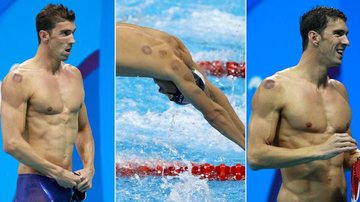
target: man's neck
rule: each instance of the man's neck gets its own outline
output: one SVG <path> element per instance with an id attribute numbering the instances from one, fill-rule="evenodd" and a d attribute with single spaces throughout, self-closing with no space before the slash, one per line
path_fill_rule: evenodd
<path id="1" fill-rule="evenodd" d="M 58 60 L 57 60 L 52 56 L 50 55 L 48 49 L 47 51 L 45 46 L 39 45 L 37 52 L 33 59 L 35 63 L 37 63 L 39 68 L 42 68 L 54 74 L 58 73 L 62 65 L 62 61 Z"/>
<path id="2" fill-rule="evenodd" d="M 329 67 L 321 62 L 318 55 L 315 50 L 311 51 L 304 51 L 300 60 L 297 66 L 296 67 L 299 71 L 303 78 L 314 84 L 319 88 L 322 87 L 326 87 L 328 80 L 328 69 Z"/>

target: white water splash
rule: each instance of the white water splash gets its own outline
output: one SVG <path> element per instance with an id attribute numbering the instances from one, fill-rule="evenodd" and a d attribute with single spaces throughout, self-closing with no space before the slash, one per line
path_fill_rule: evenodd
<path id="1" fill-rule="evenodd" d="M 178 176 L 177 175 L 178 181 L 175 183 L 169 183 L 169 181 L 168 180 L 164 180 L 162 185 L 160 185 L 164 188 L 169 188 L 171 191 L 169 195 L 166 200 L 168 202 L 177 202 L 181 201 L 186 202 L 191 202 L 200 200 L 206 202 L 211 201 L 212 197 L 211 198 L 211 193 L 208 185 L 207 180 L 201 179 L 200 180 L 198 176 L 194 176 L 188 173 L 183 173 Z"/>

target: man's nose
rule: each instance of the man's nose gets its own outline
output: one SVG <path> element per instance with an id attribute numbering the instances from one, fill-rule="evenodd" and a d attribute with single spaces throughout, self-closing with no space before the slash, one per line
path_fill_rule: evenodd
<path id="1" fill-rule="evenodd" d="M 347 36 L 345 34 L 342 41 L 342 44 L 346 44 L 344 45 L 349 46 L 350 44 L 350 42 Z"/>
<path id="2" fill-rule="evenodd" d="M 74 44 L 75 44 L 76 41 L 75 40 L 74 34 L 71 34 L 70 38 L 69 43 Z"/>

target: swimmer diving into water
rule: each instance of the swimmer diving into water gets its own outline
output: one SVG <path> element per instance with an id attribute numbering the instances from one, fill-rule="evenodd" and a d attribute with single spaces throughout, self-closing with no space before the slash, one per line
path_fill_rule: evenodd
<path id="1" fill-rule="evenodd" d="M 209 82 L 193 60 L 189 52 L 182 42 L 177 38 L 166 33 L 153 29 L 130 24 L 121 23 L 117 23 L 116 30 L 116 76 L 143 77 L 153 78 L 156 84 L 161 88 L 158 91 L 168 96 L 170 100 L 178 104 L 191 104 L 202 113 L 205 119 L 216 129 L 222 134 L 240 146 L 244 149 L 245 145 L 245 130 L 244 125 L 241 121 L 225 96 L 219 89 Z"/>

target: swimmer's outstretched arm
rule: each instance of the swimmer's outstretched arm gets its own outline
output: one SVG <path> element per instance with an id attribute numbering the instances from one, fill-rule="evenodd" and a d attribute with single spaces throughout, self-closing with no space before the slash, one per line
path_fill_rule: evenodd
<path id="1" fill-rule="evenodd" d="M 244 149 L 245 149 L 245 129 L 244 125 L 237 115 L 233 108 L 226 97 L 221 90 L 220 90 L 215 86 L 209 82 L 207 82 L 207 86 L 209 87 L 211 95 L 210 95 L 213 101 L 217 103 L 219 106 L 223 107 L 229 116 L 231 120 L 231 124 L 235 126 L 237 131 L 233 134 L 227 134 L 230 136 L 226 136 L 240 146 Z"/>
<path id="2" fill-rule="evenodd" d="M 271 89 L 264 88 L 269 81 L 270 80 L 265 80 L 258 88 L 253 98 L 252 105 L 252 116 L 250 121 L 247 152 L 249 164 L 253 170 L 268 168 L 282 168 L 294 166 L 316 160 L 322 160 L 331 158 L 341 153 L 353 151 L 357 148 L 357 144 L 348 133 L 336 133 L 330 137 L 327 141 L 322 144 L 294 149 L 290 149 L 274 146 L 272 145 L 274 140 L 281 109 L 283 108 L 282 95 L 283 90 L 281 85 L 277 84 Z"/>
<path id="3" fill-rule="evenodd" d="M 2 93 L 2 106 L 1 104 L 3 146 L 4 150 L 22 163 L 30 167 L 44 175 L 55 179 L 58 183 L 60 185 L 66 188 L 72 188 L 80 182 L 80 178 L 75 175 L 71 172 L 46 160 L 37 154 L 31 146 L 24 140 L 22 135 L 24 132 L 27 109 L 27 103 L 31 95 L 29 88 L 28 90 L 27 78 L 14 70 L 9 73 L 5 78 L 1 87 Z"/>
<path id="4" fill-rule="evenodd" d="M 182 61 L 178 61 L 179 68 L 171 68 L 171 72 L 169 73 L 171 81 L 176 85 L 186 98 L 190 100 L 191 104 L 201 112 L 206 120 L 217 130 L 222 134 L 239 145 L 244 149 L 244 132 L 240 129 L 242 128 L 235 125 L 231 116 L 226 109 L 208 97 L 203 90 L 200 89 L 195 83 L 194 79 L 190 70 Z M 215 93 L 218 100 L 224 99 L 219 97 L 219 95 Z"/>
<path id="5" fill-rule="evenodd" d="M 80 110 L 78 124 L 79 122 L 78 136 L 75 144 L 83 164 L 83 169 L 74 172 L 79 173 L 83 180 L 80 184 L 78 184 L 77 189 L 82 192 L 86 191 L 92 187 L 92 179 L 95 171 L 94 166 L 94 142 L 92 133 L 90 125 L 88 119 L 85 103 L 84 102 Z"/>
<path id="6" fill-rule="evenodd" d="M 239 118 L 226 97 L 217 87 L 212 84 L 208 80 L 206 81 L 210 94 L 211 99 L 207 95 L 203 96 L 200 96 L 200 98 L 195 98 L 195 102 L 199 102 L 196 99 L 208 101 L 212 104 L 202 106 L 204 110 L 201 110 L 194 105 L 194 101 L 191 101 L 193 105 L 202 112 L 205 118 L 212 126 L 229 139 L 237 144 L 245 150 L 245 129 L 244 125 Z M 186 67 L 186 71 L 188 69 L 194 68 L 201 72 L 202 72 L 198 67 L 193 61 L 192 57 L 189 51 L 181 41 L 176 37 L 172 36 L 172 39 L 177 43 L 178 47 L 179 55 L 181 55 L 182 65 Z M 220 115 L 217 118 L 216 114 Z M 223 123 L 225 120 L 226 124 Z M 211 118 L 213 116 L 216 118 Z M 187 98 L 191 100 L 191 98 Z"/>

